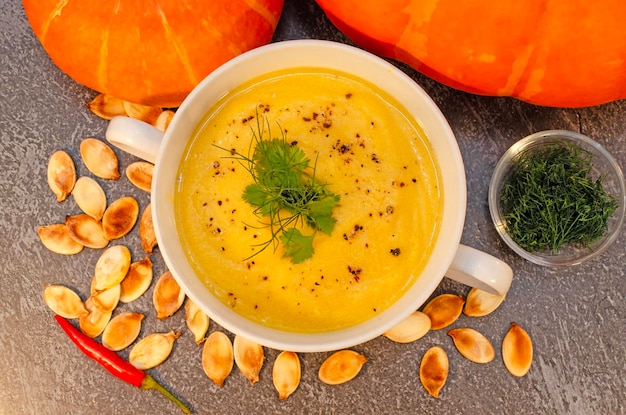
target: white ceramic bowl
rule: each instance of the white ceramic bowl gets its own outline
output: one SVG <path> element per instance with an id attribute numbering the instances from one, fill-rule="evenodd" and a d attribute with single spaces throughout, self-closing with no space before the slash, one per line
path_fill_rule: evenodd
<path id="1" fill-rule="evenodd" d="M 446 120 L 430 97 L 407 75 L 388 62 L 360 49 L 339 43 L 316 40 L 297 40 L 275 43 L 250 51 L 228 62 L 213 72 L 197 86 L 179 108 L 162 141 L 157 137 L 158 155 L 146 150 L 150 145 L 133 143 L 134 135 L 143 136 L 144 132 L 136 134 L 124 126 L 130 119 L 113 119 L 107 131 L 107 139 L 122 148 L 156 163 L 151 196 L 153 219 L 160 250 L 169 269 L 190 298 L 216 322 L 228 330 L 275 349 L 308 352 L 336 350 L 357 345 L 378 336 L 399 322 L 421 306 L 431 295 L 445 275 L 465 283 L 477 284 L 481 287 L 495 287 L 496 292 L 506 293 L 511 283 L 512 272 L 507 265 L 488 255 L 459 244 L 464 223 L 466 204 L 466 184 L 462 159 L 456 140 Z M 179 241 L 173 202 L 177 186 L 177 172 L 187 145 L 187 141 L 210 108 L 226 93 L 244 82 L 263 74 L 279 70 L 299 67 L 317 67 L 346 72 L 371 82 L 384 90 L 397 100 L 419 123 L 430 140 L 433 149 L 440 162 L 441 184 L 444 202 L 442 222 L 430 261 L 415 282 L 397 302 L 374 318 L 349 328 L 331 332 L 306 334 L 282 331 L 263 326 L 241 316 L 214 297 L 195 274 Z"/>

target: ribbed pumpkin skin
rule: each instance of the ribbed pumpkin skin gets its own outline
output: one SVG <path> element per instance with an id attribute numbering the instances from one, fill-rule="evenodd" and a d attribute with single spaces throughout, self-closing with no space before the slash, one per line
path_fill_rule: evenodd
<path id="1" fill-rule="evenodd" d="M 448 86 L 476 94 L 499 96 L 511 96 L 538 105 L 560 107 L 581 107 L 597 105 L 626 97 L 626 3 L 622 0 L 500 0 L 496 1 L 472 0 L 316 0 L 331 21 L 357 44 L 376 53 L 406 63 L 426 75 Z"/>
<path id="2" fill-rule="evenodd" d="M 177 107 L 196 84 L 217 67 L 241 53 L 270 42 L 282 10 L 284 0 L 102 0 L 23 0 L 25 11 L 35 34 L 54 63 L 64 72 L 78 82 L 97 91 L 139 104 Z"/>

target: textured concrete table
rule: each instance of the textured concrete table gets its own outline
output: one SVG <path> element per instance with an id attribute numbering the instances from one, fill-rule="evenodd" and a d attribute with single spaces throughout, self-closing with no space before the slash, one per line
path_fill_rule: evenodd
<path id="1" fill-rule="evenodd" d="M 494 314 L 478 319 L 462 317 L 454 325 L 474 327 L 489 337 L 496 346 L 496 360 L 486 365 L 473 364 L 459 355 L 445 331 L 432 332 L 416 343 L 401 345 L 379 338 L 354 348 L 370 359 L 356 379 L 346 385 L 326 386 L 317 379 L 317 369 L 328 353 L 302 355 L 303 373 L 301 386 L 288 400 L 278 401 L 271 379 L 271 367 L 278 351 L 268 349 L 260 383 L 252 385 L 235 369 L 221 390 L 204 375 L 200 362 L 201 351 L 185 328 L 183 311 L 164 321 L 156 321 L 150 291 L 129 308 L 147 314 L 142 332 L 183 330 L 170 358 L 150 373 L 187 402 L 199 414 L 287 413 L 388 414 L 418 413 L 437 414 L 620 414 L 626 412 L 626 262 L 624 231 L 611 249 L 595 261 L 569 269 L 553 270 L 536 266 L 518 257 L 502 243 L 491 224 L 487 204 L 488 181 L 499 157 L 512 143 L 530 133 L 547 129 L 566 129 L 582 132 L 605 146 L 626 167 L 626 101 L 585 109 L 559 109 L 535 107 L 512 99 L 474 96 L 444 87 L 402 66 L 436 101 L 454 129 L 464 158 L 468 182 L 468 210 L 463 242 L 505 259 L 515 269 L 514 283 L 504 304 Z M 2 255 L 0 277 L 0 414 L 179 414 L 178 409 L 155 392 L 142 392 L 111 377 L 76 349 L 54 323 L 51 312 L 41 300 L 44 283 L 66 284 L 86 298 L 98 250 L 86 250 L 77 256 L 63 257 L 44 250 L 36 235 L 37 226 L 61 221 L 66 214 L 78 212 L 72 200 L 57 204 L 46 183 L 46 161 L 57 148 L 67 150 L 76 161 L 80 174 L 88 174 L 78 156 L 78 143 L 87 136 L 103 137 L 107 123 L 90 114 L 84 106 L 96 93 L 74 83 L 51 63 L 29 28 L 19 1 L 2 0 L 0 8 L 0 195 L 0 251 Z M 276 39 L 319 38 L 349 42 L 332 26 L 312 0 L 287 0 Z M 534 340 L 534 363 L 528 375 L 519 379 L 508 374 L 502 362 L 499 344 L 513 320 L 527 329 Z M 450 357 L 449 379 L 438 401 L 428 396 L 419 382 L 418 365 L 425 350 L 436 343 L 443 346 Z M 103 184 L 110 201 L 127 194 L 136 197 L 143 210 L 150 198 L 125 180 Z M 467 288 L 445 279 L 438 292 L 467 293 Z M 137 231 L 122 240 L 139 257 L 141 253 Z M 158 276 L 165 270 L 158 250 L 151 256 Z M 118 152 L 122 169 L 135 159 Z M 222 329 L 213 323 L 210 331 Z"/>

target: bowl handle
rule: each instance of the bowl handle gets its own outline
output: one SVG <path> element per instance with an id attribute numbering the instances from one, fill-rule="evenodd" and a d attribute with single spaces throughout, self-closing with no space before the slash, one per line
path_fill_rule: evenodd
<path id="1" fill-rule="evenodd" d="M 156 160 L 159 148 L 164 136 L 163 132 L 149 124 L 126 116 L 116 116 L 110 121 L 105 134 L 107 141 L 122 150 L 154 164 Z"/>
<path id="2" fill-rule="evenodd" d="M 493 256 L 460 243 L 451 265 L 445 275 L 449 278 L 462 283 L 488 292 L 494 294 L 503 295 L 507 293 L 512 282 L 513 271 L 509 265 Z"/>

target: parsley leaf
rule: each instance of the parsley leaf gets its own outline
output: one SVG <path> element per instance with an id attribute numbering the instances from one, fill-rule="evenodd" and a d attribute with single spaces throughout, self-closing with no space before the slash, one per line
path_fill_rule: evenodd
<path id="1" fill-rule="evenodd" d="M 257 113 L 257 131 L 252 130 L 253 138 L 248 155 L 229 150 L 231 157 L 237 160 L 251 175 L 254 182 L 245 187 L 242 199 L 255 208 L 254 212 L 262 224 L 271 229 L 271 239 L 261 244 L 262 248 L 257 253 L 261 252 L 270 245 L 277 247 L 276 238 L 283 244 L 285 257 L 290 257 L 293 263 L 299 263 L 311 257 L 314 253 L 313 242 L 317 230 L 330 235 L 336 222 L 332 214 L 335 207 L 339 204 L 340 198 L 315 178 L 316 166 L 309 166 L 310 160 L 304 151 L 295 144 L 287 143 L 284 131 L 281 138 L 272 138 L 268 121 L 259 121 Z M 306 235 L 302 232 L 304 227 L 311 228 L 311 233 Z M 304 225 L 297 229 L 298 224 Z"/>

